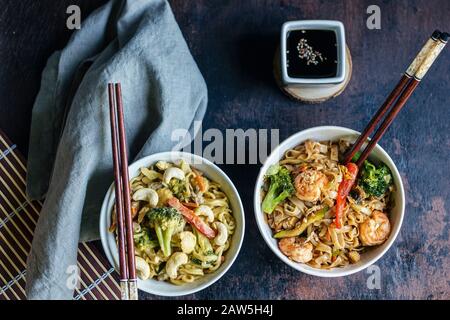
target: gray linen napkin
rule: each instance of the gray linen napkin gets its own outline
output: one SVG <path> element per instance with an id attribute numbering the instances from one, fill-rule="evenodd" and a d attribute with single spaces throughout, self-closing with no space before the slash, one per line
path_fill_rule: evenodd
<path id="1" fill-rule="evenodd" d="M 70 286 L 71 266 L 76 265 L 78 240 L 98 239 L 98 225 L 99 213 L 103 198 L 113 178 L 107 87 L 107 82 L 121 82 L 125 109 L 125 123 L 131 159 L 137 158 L 157 152 L 171 150 L 176 143 L 170 140 L 173 129 L 181 128 L 189 130 L 193 136 L 193 122 L 203 119 L 207 103 L 207 91 L 205 83 L 191 55 L 167 2 L 163 0 L 112 0 L 83 21 L 81 29 L 75 33 L 65 48 L 51 56 L 43 73 L 41 87 L 33 109 L 28 166 L 27 189 L 28 195 L 34 199 L 45 199 L 34 237 L 27 272 L 27 294 L 29 299 L 72 299 L 73 290 Z"/>

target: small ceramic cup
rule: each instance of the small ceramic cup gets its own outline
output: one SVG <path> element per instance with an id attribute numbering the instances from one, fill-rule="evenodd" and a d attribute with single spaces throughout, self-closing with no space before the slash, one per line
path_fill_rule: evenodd
<path id="1" fill-rule="evenodd" d="M 344 25 L 340 21 L 322 20 L 300 20 L 296 21 L 290 21 L 283 24 L 281 32 L 280 59 L 281 75 L 282 81 L 284 86 L 289 87 L 302 86 L 331 85 L 341 83 L 345 80 L 346 68 L 346 45 Z M 331 77 L 319 77 L 315 78 L 309 77 L 297 77 L 289 76 L 288 69 L 288 56 L 287 52 L 288 48 L 288 39 L 289 33 L 298 30 L 325 30 L 335 32 L 336 37 L 337 57 L 337 66 L 335 75 Z"/>

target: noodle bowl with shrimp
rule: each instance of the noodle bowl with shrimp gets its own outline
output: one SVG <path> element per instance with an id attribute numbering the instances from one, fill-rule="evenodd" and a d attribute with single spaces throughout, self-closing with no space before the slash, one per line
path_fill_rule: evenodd
<path id="1" fill-rule="evenodd" d="M 351 144 L 346 140 L 335 141 L 315 141 L 309 140 L 293 148 L 287 149 L 278 164 L 272 165 L 265 174 L 261 195 L 261 205 L 268 224 L 273 232 L 273 237 L 277 239 L 280 251 L 292 261 L 306 264 L 314 268 L 327 269 L 342 267 L 359 262 L 362 253 L 370 247 L 380 245 L 389 237 L 391 229 L 389 214 L 392 204 L 392 196 L 394 188 L 391 172 L 384 163 L 376 164 L 366 161 L 361 169 L 360 175 L 349 195 L 342 215 L 336 224 L 335 207 L 339 185 L 347 173 L 346 167 L 339 164 L 339 160 Z"/>

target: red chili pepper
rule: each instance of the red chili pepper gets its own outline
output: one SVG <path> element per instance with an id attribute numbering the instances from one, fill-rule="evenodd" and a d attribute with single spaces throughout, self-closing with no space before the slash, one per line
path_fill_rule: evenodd
<path id="1" fill-rule="evenodd" d="M 192 202 L 181 202 L 181 204 L 189 208 L 194 209 L 199 207 L 199 204 Z"/>
<path id="2" fill-rule="evenodd" d="M 168 200 L 168 205 L 178 210 L 183 216 L 187 221 L 189 223 L 194 227 L 201 233 L 210 239 L 214 239 L 216 235 L 216 232 L 198 216 L 191 210 L 183 205 L 177 198 L 173 197 Z"/>
<path id="3" fill-rule="evenodd" d="M 349 162 L 346 166 L 347 172 L 344 176 L 338 188 L 338 192 L 336 201 L 335 210 L 335 218 L 334 223 L 338 230 L 341 226 L 341 221 L 342 215 L 346 201 L 347 196 L 351 190 L 353 186 L 357 176 L 358 172 L 358 168 L 355 163 Z"/>

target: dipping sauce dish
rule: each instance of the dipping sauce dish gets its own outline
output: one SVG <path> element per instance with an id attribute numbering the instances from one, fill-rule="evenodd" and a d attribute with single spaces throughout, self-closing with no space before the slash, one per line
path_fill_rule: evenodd
<path id="1" fill-rule="evenodd" d="M 282 80 L 284 85 L 289 86 L 315 84 L 335 84 L 343 82 L 345 78 L 345 67 L 346 55 L 345 32 L 343 24 L 339 21 L 319 20 L 302 20 L 300 21 L 290 21 L 283 24 L 281 34 L 281 48 L 280 61 Z"/>

